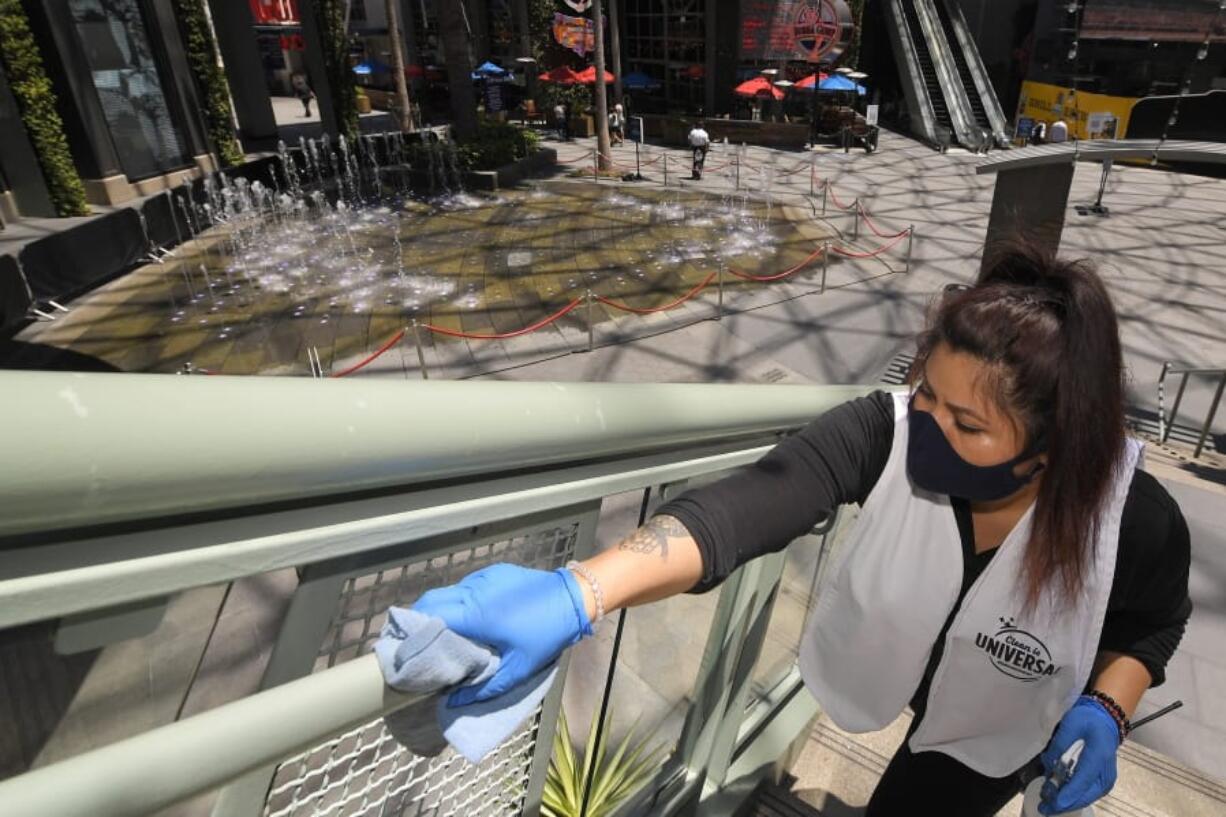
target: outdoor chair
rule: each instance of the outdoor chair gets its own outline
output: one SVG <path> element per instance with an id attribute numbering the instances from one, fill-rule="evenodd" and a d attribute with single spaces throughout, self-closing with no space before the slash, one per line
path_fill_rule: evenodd
<path id="1" fill-rule="evenodd" d="M 531 99 L 525 99 L 521 104 L 521 113 L 523 124 L 528 125 L 535 123 L 546 124 L 546 118 L 543 112 L 539 111 L 536 107 L 535 100 Z"/>

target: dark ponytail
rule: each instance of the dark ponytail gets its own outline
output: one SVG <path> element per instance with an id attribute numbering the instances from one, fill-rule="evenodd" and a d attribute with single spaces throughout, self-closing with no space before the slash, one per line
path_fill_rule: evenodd
<path id="1" fill-rule="evenodd" d="M 991 367 L 990 393 L 1007 414 L 1021 418 L 1026 445 L 1042 444 L 1049 456 L 1036 501 L 1031 537 L 1025 554 L 1022 581 L 1027 606 L 1032 608 L 1046 588 L 1054 585 L 1056 598 L 1068 602 L 1079 595 L 1092 560 L 1102 515 L 1124 447 L 1124 381 L 1117 320 L 1107 289 L 1088 261 L 1062 261 L 1028 243 L 1011 243 L 992 250 L 974 287 L 948 294 L 936 308 L 927 329 L 921 336 L 912 378 L 920 375 L 933 348 L 942 342 L 981 359 Z"/>

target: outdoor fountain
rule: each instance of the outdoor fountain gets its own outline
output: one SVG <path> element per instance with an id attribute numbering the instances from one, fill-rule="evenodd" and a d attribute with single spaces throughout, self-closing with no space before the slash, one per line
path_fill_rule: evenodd
<path id="1" fill-rule="evenodd" d="M 772 173 L 765 169 L 749 190 L 715 195 L 679 188 L 612 186 L 572 180 L 536 183 L 528 189 L 481 197 L 463 191 L 456 149 L 449 142 L 424 142 L 411 169 L 405 167 L 410 151 L 402 134 L 301 141 L 294 151 L 282 143 L 268 177 L 250 181 L 217 173 L 168 193 L 183 243 L 169 251 L 150 242 L 149 264 L 120 279 L 131 297 L 107 310 L 106 333 L 72 326 L 99 318 L 89 296 L 78 300 L 72 318 L 28 328 L 29 339 L 100 356 L 124 370 L 177 371 L 187 363 L 227 373 L 308 373 L 308 348 L 328 349 L 324 361 L 337 361 L 367 352 L 413 320 L 458 331 L 491 332 L 529 325 L 589 291 L 643 309 L 670 302 L 718 268 L 777 269 L 811 252 L 816 239 L 805 219 L 772 201 Z M 419 195 L 409 188 L 415 178 L 426 189 Z"/>

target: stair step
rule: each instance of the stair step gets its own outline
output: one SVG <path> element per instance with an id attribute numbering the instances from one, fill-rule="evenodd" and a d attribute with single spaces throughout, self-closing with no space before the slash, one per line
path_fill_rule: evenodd
<path id="1" fill-rule="evenodd" d="M 804 802 L 786 788 L 775 784 L 764 783 L 754 794 L 745 808 L 738 812 L 738 817 L 822 817 L 821 813 L 812 806 Z"/>

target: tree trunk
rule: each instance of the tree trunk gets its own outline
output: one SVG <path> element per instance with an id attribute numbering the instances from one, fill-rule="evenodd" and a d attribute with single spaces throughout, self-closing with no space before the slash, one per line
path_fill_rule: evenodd
<path id="1" fill-rule="evenodd" d="M 436 5 L 442 45 L 445 53 L 454 135 L 461 141 L 473 138 L 477 132 L 476 104 L 473 92 L 471 75 L 472 67 L 469 55 L 469 38 L 466 18 L 461 0 L 447 0 Z"/>
<path id="2" fill-rule="evenodd" d="M 606 93 L 605 72 L 604 34 L 602 22 L 603 14 L 603 0 L 593 0 L 592 8 L 595 31 L 594 44 L 596 115 L 598 166 L 599 170 L 608 170 L 611 165 L 611 148 L 608 121 L 608 109 Z"/>
<path id="3" fill-rule="evenodd" d="M 614 76 L 614 102 L 622 105 L 623 97 L 619 20 L 618 0 L 609 0 L 610 6 L 610 44 L 612 52 L 612 72 Z"/>
<path id="4" fill-rule="evenodd" d="M 411 130 L 411 121 L 410 102 L 406 76 L 402 34 L 399 19 L 399 0 L 385 0 L 392 68 L 395 80 L 396 100 L 398 111 L 397 118 L 399 127 L 402 132 Z"/>

